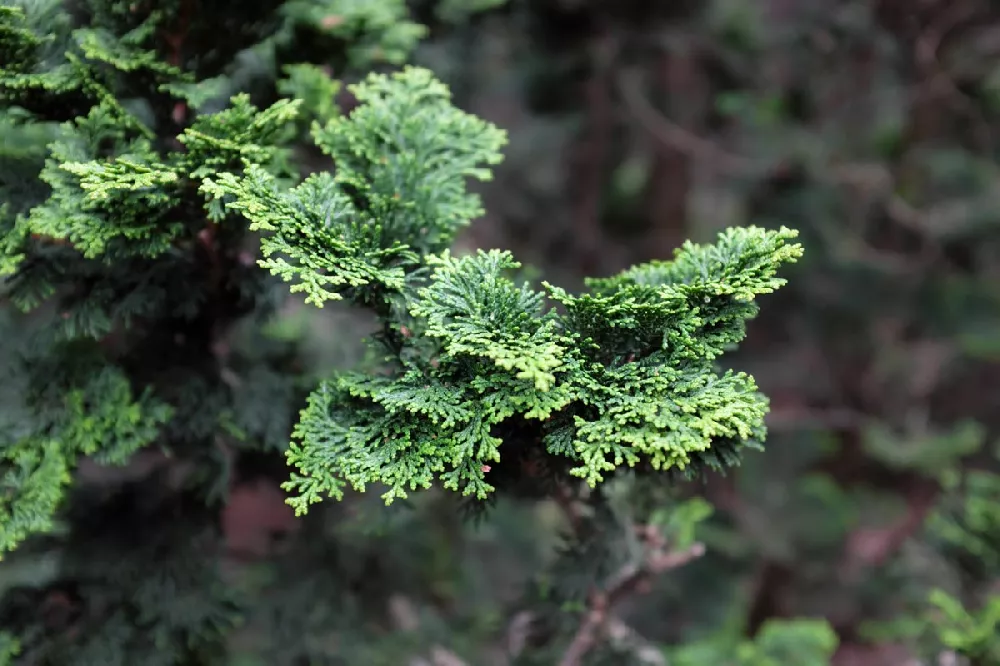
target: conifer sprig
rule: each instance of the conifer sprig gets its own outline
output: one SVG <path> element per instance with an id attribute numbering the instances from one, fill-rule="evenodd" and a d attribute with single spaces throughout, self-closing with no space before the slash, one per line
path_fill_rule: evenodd
<path id="1" fill-rule="evenodd" d="M 348 88 L 363 104 L 347 117 L 338 116 L 312 129 L 317 145 L 334 159 L 335 174 L 314 174 L 292 190 L 285 190 L 262 168 L 251 165 L 244 174 L 222 174 L 205 180 L 202 190 L 249 219 L 251 230 L 268 232 L 262 240 L 262 266 L 293 284 L 292 290 L 305 293 L 308 301 L 314 305 L 374 291 L 381 296 L 403 289 L 405 275 L 422 267 L 421 258 L 449 247 L 457 231 L 482 211 L 479 197 L 466 191 L 466 178 L 488 179 L 491 173 L 484 166 L 498 162 L 506 134 L 493 126 L 452 106 L 448 89 L 424 69 L 409 67 L 393 75 L 371 75 L 362 83 Z"/>
<path id="2" fill-rule="evenodd" d="M 404 307 L 375 309 L 391 328 L 405 332 L 393 349 L 398 369 L 388 377 L 344 372 L 322 383 L 302 413 L 287 458 L 296 471 L 285 486 L 298 513 L 326 496 L 340 497 L 346 485 L 362 491 L 372 483 L 384 484 L 387 503 L 439 481 L 444 487 L 483 499 L 496 488 L 487 475 L 510 440 L 569 460 L 568 472 L 594 486 L 622 466 L 691 473 L 736 464 L 740 447 L 760 444 L 767 401 L 747 374 L 729 372 L 719 375 L 712 362 L 744 337 L 746 321 L 757 313 L 755 298 L 785 284 L 776 271 L 802 254 L 794 230 L 729 229 L 713 245 L 684 244 L 673 260 L 640 265 L 611 278 L 590 280 L 587 293 L 575 295 L 548 284 L 544 293 L 513 281 L 509 273 L 520 266 L 507 252 L 491 251 L 455 258 L 447 249 L 459 228 L 480 212 L 478 199 L 466 190 L 467 178 L 487 179 L 505 138 L 499 129 L 452 108 L 446 88 L 425 70 L 410 67 L 393 76 L 374 75 L 352 89 L 361 106 L 314 129 L 315 141 L 335 160 L 335 175 L 314 175 L 298 187 L 285 191 L 260 167 L 205 180 L 203 189 L 249 219 L 253 229 L 265 232 L 262 266 L 294 284 L 315 305 L 347 296 L 366 306 L 391 297 Z M 560 304 L 562 311 L 545 308 L 546 295 Z"/>

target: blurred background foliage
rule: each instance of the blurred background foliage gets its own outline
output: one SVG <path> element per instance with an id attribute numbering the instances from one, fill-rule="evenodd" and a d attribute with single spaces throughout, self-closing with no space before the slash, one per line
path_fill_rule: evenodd
<path id="1" fill-rule="evenodd" d="M 1000 663 L 1000 118 L 1000 4 L 989 0 L 682 0 L 663 2 L 578 0 L 299 0 L 285 3 L 276 21 L 232 3 L 229 22 L 190 37 L 207 41 L 222 30 L 248 45 L 226 68 L 205 57 L 192 106 L 247 91 L 264 101 L 278 92 L 303 97 L 311 118 L 326 118 L 351 102 L 307 67 L 280 70 L 281 63 L 310 60 L 344 83 L 408 61 L 429 67 L 453 88 L 456 104 L 507 129 L 511 144 L 493 182 L 480 186 L 488 213 L 463 236 L 462 246 L 509 249 L 550 281 L 571 288 L 588 275 L 608 275 L 639 261 L 669 257 L 685 238 L 707 242 L 723 227 L 752 224 L 799 228 L 806 251 L 729 364 L 752 373 L 772 403 L 767 451 L 749 454 L 737 473 L 681 486 L 622 487 L 676 543 L 704 542 L 704 557 L 649 580 L 621 603 L 590 663 L 689 666 L 995 666 Z M 543 604 L 553 584 L 585 587 L 611 564 L 562 548 L 565 519 L 556 502 L 501 501 L 486 516 L 466 521 L 449 498 L 428 491 L 387 510 L 376 493 L 353 495 L 294 520 L 277 487 L 286 470 L 274 458 L 243 451 L 238 466 L 219 458 L 229 499 L 221 512 L 222 544 L 172 531 L 170 515 L 155 507 L 146 474 L 164 474 L 163 486 L 177 492 L 170 465 L 154 452 L 115 472 L 83 464 L 70 511 L 87 516 L 86 488 L 113 486 L 135 533 L 119 547 L 115 575 L 104 584 L 129 600 L 117 631 L 136 631 L 128 617 L 190 616 L 226 634 L 224 654 L 183 663 L 424 665 L 556 664 L 566 645 L 545 640 L 546 631 L 571 636 L 580 616 L 570 607 L 539 634 L 524 599 Z M 293 302 L 264 330 L 236 327 L 230 341 L 234 357 L 297 351 L 303 385 L 248 380 L 229 430 L 234 449 L 247 431 L 279 448 L 291 422 L 254 420 L 261 402 L 295 404 L 305 386 L 331 368 L 357 365 L 367 321 L 334 306 L 317 313 Z M 0 565 L 1 627 L 43 608 L 47 633 L 71 626 L 75 594 L 51 585 L 57 561 L 30 548 Z M 220 557 L 220 573 L 190 568 L 171 598 L 144 596 L 139 583 L 153 551 L 191 564 Z M 41 138 L 0 125 L 4 152 L 36 164 Z M 78 555 L 106 541 L 97 525 L 72 546 Z M 302 149 L 303 170 L 323 167 L 321 158 Z M 628 551 L 630 535 L 608 534 Z"/>

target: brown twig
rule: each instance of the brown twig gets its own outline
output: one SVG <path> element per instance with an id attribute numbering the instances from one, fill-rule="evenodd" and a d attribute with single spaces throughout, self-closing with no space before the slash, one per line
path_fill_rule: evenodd
<path id="1" fill-rule="evenodd" d="M 171 49 L 168 55 L 168 62 L 175 66 L 180 67 L 183 61 L 183 47 L 189 31 L 191 19 L 193 11 L 193 4 L 194 0 L 182 0 L 178 16 L 178 25 L 176 31 L 168 33 L 164 35 L 164 40 Z"/>
<path id="2" fill-rule="evenodd" d="M 853 580 L 866 568 L 880 566 L 899 551 L 907 540 L 922 528 L 928 516 L 933 509 L 941 491 L 935 482 L 916 478 L 901 492 L 907 506 L 904 516 L 891 524 L 879 527 L 855 529 L 848 537 L 841 557 L 840 568 L 841 573 L 847 580 Z"/>
<path id="3" fill-rule="evenodd" d="M 705 551 L 704 544 L 696 543 L 683 550 L 668 550 L 661 544 L 650 549 L 646 556 L 640 563 L 627 566 L 604 591 L 596 591 L 591 595 L 585 617 L 559 662 L 559 666 L 579 666 L 586 654 L 596 646 L 609 621 L 612 609 L 628 597 L 638 592 L 656 576 L 666 571 L 680 567 L 703 555 Z M 647 529 L 647 539 L 651 533 Z"/>
<path id="4" fill-rule="evenodd" d="M 788 165 L 787 159 L 761 159 L 730 152 L 710 140 L 700 137 L 673 122 L 653 107 L 641 92 L 639 78 L 633 73 L 623 73 L 616 78 L 618 89 L 627 110 L 657 140 L 708 164 L 721 172 L 734 176 L 763 179 L 778 173 Z M 885 212 L 894 222 L 914 232 L 925 234 L 930 227 L 923 213 L 894 193 L 895 180 L 890 172 L 882 165 L 849 163 L 845 164 L 831 164 L 811 174 L 820 181 L 827 184 L 860 188 L 882 197 L 885 203 Z"/>
<path id="5" fill-rule="evenodd" d="M 711 141 L 702 138 L 686 130 L 667 118 L 652 106 L 641 92 L 639 78 L 634 74 L 623 73 L 616 77 L 617 87 L 627 109 L 644 128 L 659 141 L 688 154 L 693 158 L 706 162 L 729 174 L 747 176 L 764 176 L 771 172 L 774 166 L 772 162 L 746 157 L 728 152 Z"/>

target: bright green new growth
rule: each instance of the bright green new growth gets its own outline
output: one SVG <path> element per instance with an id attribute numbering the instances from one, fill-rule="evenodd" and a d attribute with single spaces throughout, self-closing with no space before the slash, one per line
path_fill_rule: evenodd
<path id="1" fill-rule="evenodd" d="M 442 341 L 445 359 L 457 359 L 466 356 L 492 360 L 496 366 L 506 371 L 516 370 L 515 379 L 530 381 L 539 392 L 547 392 L 557 380 L 552 372 L 562 367 L 564 349 L 560 347 L 556 319 L 543 316 L 543 294 L 529 290 L 527 285 L 518 286 L 504 277 L 504 272 L 521 266 L 507 253 L 480 251 L 476 257 L 454 258 L 446 250 L 442 256 L 428 256 L 427 263 L 435 268 L 430 285 L 420 290 L 418 298 L 411 306 L 410 313 L 426 322 L 425 335 Z"/>
<path id="2" fill-rule="evenodd" d="M 271 165 L 279 155 L 272 143 L 276 134 L 295 116 L 297 103 L 282 101 L 263 111 L 256 109 L 244 94 L 233 97 L 230 109 L 199 118 L 177 138 L 187 149 L 161 156 L 144 137 L 131 138 L 122 132 L 117 118 L 105 105 L 95 106 L 89 115 L 65 126 L 63 140 L 51 145 L 51 156 L 41 176 L 53 189 L 48 202 L 33 209 L 24 224 L 30 233 L 68 241 L 89 259 L 108 255 L 153 257 L 166 253 L 184 231 L 183 215 L 178 211 L 188 182 L 231 169 L 241 169 L 245 163 Z M 108 135 L 125 139 L 120 153 L 105 158 L 95 148 Z"/>
<path id="3" fill-rule="evenodd" d="M 245 93 L 232 97 L 229 107 L 215 114 L 200 116 L 176 138 L 184 149 L 163 153 L 151 144 L 155 133 L 139 115 L 123 107 L 114 90 L 117 76 L 139 72 L 152 78 L 161 92 L 175 91 L 191 81 L 189 75 L 163 62 L 149 47 L 161 17 L 155 14 L 119 39 L 100 31 L 80 28 L 67 33 L 58 21 L 50 39 L 39 38 L 26 21 L 40 21 L 44 16 L 26 16 L 22 9 L 3 8 L 0 17 L 0 60 L 18 63 L 18 69 L 0 70 L 0 99 L 27 105 L 46 96 L 87 104 L 87 112 L 63 124 L 58 140 L 49 146 L 49 157 L 40 178 L 52 188 L 51 197 L 18 222 L 13 235 L 22 240 L 30 234 L 67 241 L 88 258 L 156 257 L 167 252 L 184 232 L 187 183 L 234 169 L 241 170 L 249 163 L 280 170 L 284 151 L 277 146 L 285 139 L 300 102 L 283 100 L 262 111 L 255 108 Z M 19 247 L 2 247 L 6 256 L 0 262 L 2 273 L 13 273 L 22 254 Z M 69 41 L 67 48 L 52 50 L 66 62 L 44 68 L 41 62 L 57 57 L 45 50 L 50 41 Z"/>
<path id="4" fill-rule="evenodd" d="M 502 131 L 451 106 L 447 89 L 425 70 L 409 68 L 391 77 L 373 75 L 352 90 L 362 105 L 348 115 L 313 128 L 317 144 L 335 159 L 335 175 L 318 174 L 285 193 L 264 170 L 250 166 L 242 177 L 231 173 L 206 180 L 202 188 L 248 218 L 253 229 L 265 231 L 263 266 L 290 282 L 315 305 L 345 297 L 374 308 L 388 325 L 384 339 L 397 367 L 391 376 L 342 373 L 326 381 L 310 396 L 287 457 L 297 471 L 285 486 L 298 513 L 325 496 L 340 497 L 346 484 L 361 491 L 374 482 L 386 485 L 386 502 L 439 481 L 447 488 L 484 499 L 495 487 L 487 477 L 505 445 L 515 441 L 571 463 L 569 473 L 595 485 L 620 466 L 691 472 L 737 464 L 739 448 L 762 441 L 767 403 L 747 374 L 715 371 L 713 361 L 745 336 L 745 323 L 758 312 L 754 299 L 785 284 L 775 271 L 802 255 L 793 230 L 729 229 L 712 245 L 684 244 L 673 261 L 644 264 L 611 278 L 590 280 L 588 293 L 573 295 L 547 284 L 545 293 L 515 283 L 508 274 L 519 266 L 507 252 L 492 251 L 456 258 L 447 251 L 457 230 L 481 212 L 478 199 L 465 190 L 466 178 L 487 178 L 505 140 Z M 546 295 L 562 307 L 546 308 Z"/>
<path id="5" fill-rule="evenodd" d="M 227 206 L 251 220 L 251 230 L 271 232 L 262 242 L 263 259 L 259 264 L 287 281 L 295 281 L 291 291 L 306 293 L 308 302 L 321 307 L 325 301 L 342 299 L 345 288 L 400 291 L 405 274 L 418 268 L 422 256 L 447 248 L 457 230 L 482 213 L 479 197 L 465 192 L 465 177 L 488 179 L 491 173 L 482 166 L 497 163 L 506 137 L 502 131 L 450 105 L 450 92 L 425 69 L 408 68 L 393 76 L 371 75 L 364 84 L 349 88 L 363 105 L 348 118 L 335 117 L 322 126 L 314 124 L 313 133 L 318 146 L 336 160 L 336 174 L 316 173 L 291 190 L 282 191 L 272 175 L 252 164 L 242 178 L 230 173 L 206 180 L 202 190 L 218 198 L 232 197 Z"/>

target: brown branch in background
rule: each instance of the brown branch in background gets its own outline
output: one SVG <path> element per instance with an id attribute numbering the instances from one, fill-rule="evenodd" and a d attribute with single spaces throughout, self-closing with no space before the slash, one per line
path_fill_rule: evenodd
<path id="1" fill-rule="evenodd" d="M 178 16 L 178 26 L 176 30 L 164 35 L 164 40 L 170 48 L 168 56 L 168 62 L 176 67 L 180 67 L 183 61 L 183 47 L 189 31 L 193 7 L 194 0 L 181 0 Z"/>
<path id="2" fill-rule="evenodd" d="M 990 124 L 976 102 L 960 89 L 953 76 L 941 62 L 940 53 L 942 46 L 950 34 L 964 26 L 973 26 L 988 19 L 979 11 L 983 8 L 975 3 L 941 3 L 942 10 L 940 14 L 916 40 L 913 55 L 916 67 L 924 76 L 918 88 L 921 92 L 915 112 L 919 116 L 916 131 L 917 136 L 931 134 L 929 125 L 933 121 L 941 122 L 940 115 L 932 105 L 934 101 L 943 100 L 975 122 L 981 134 L 979 138 L 983 145 L 993 145 L 993 132 Z"/>
<path id="3" fill-rule="evenodd" d="M 617 646 L 626 650 L 633 655 L 638 663 L 648 666 L 669 666 L 666 658 L 660 649 L 618 618 L 610 618 L 607 624 L 607 633 L 611 642 Z"/>
<path id="4" fill-rule="evenodd" d="M 934 481 L 915 478 L 901 491 L 907 506 L 905 515 L 897 521 L 885 526 L 856 529 L 848 536 L 841 559 L 840 568 L 841 575 L 850 580 L 856 578 L 865 568 L 881 566 L 900 550 L 905 542 L 922 528 L 928 516 L 933 509 L 940 494 L 938 486 Z"/>
<path id="5" fill-rule="evenodd" d="M 657 110 L 646 98 L 642 92 L 639 77 L 634 73 L 622 73 L 616 77 L 617 87 L 627 109 L 647 132 L 659 141 L 685 153 L 696 159 L 706 162 L 729 174 L 759 177 L 768 175 L 774 168 L 771 162 L 731 154 L 709 140 L 703 139 L 674 123 Z"/>
<path id="6" fill-rule="evenodd" d="M 654 158 L 642 197 L 644 214 L 647 219 L 648 228 L 643 259 L 671 257 L 687 236 L 691 195 L 696 187 L 693 159 L 688 153 L 664 142 L 655 142 Z M 658 59 L 651 64 L 653 84 L 660 104 L 667 110 L 674 109 L 680 114 L 679 122 L 686 126 L 697 126 L 705 114 L 705 101 L 709 96 L 697 55 L 689 48 L 673 48 L 664 50 Z M 684 103 L 678 106 L 677 99 L 683 99 Z"/>
<path id="7" fill-rule="evenodd" d="M 610 77 L 611 67 L 617 48 L 616 36 L 606 30 L 592 47 L 592 62 L 593 72 L 584 85 L 587 124 L 586 133 L 578 148 L 575 182 L 579 193 L 574 212 L 574 226 L 575 242 L 579 248 L 583 270 L 588 273 L 600 272 L 603 261 L 605 240 L 601 225 L 601 207 L 613 120 L 613 106 Z"/>
<path id="8" fill-rule="evenodd" d="M 641 91 L 641 83 L 636 73 L 623 72 L 616 77 L 617 88 L 628 112 L 657 140 L 689 155 L 728 175 L 747 178 L 762 179 L 776 176 L 789 168 L 789 160 L 761 159 L 729 152 L 712 141 L 696 135 L 670 120 L 652 106 Z M 896 179 L 883 165 L 850 163 L 846 164 L 831 164 L 810 174 L 823 183 L 854 188 L 884 199 L 886 215 L 899 225 L 923 235 L 933 226 L 924 214 L 894 193 Z"/>
<path id="9" fill-rule="evenodd" d="M 171 65 L 180 68 L 183 62 L 183 47 L 189 32 L 194 0 L 181 0 L 178 18 L 178 26 L 175 31 L 165 34 L 163 38 L 169 48 L 167 60 Z M 187 105 L 183 102 L 179 102 L 174 105 L 171 114 L 172 119 L 178 126 L 183 124 L 187 114 Z"/>
<path id="10" fill-rule="evenodd" d="M 796 571 L 790 564 L 766 556 L 759 559 L 752 580 L 752 591 L 749 597 L 746 614 L 745 634 L 749 637 L 754 637 L 769 619 L 785 616 L 787 612 L 789 596 L 796 582 Z"/>
<path id="11" fill-rule="evenodd" d="M 589 600 L 587 613 L 559 662 L 559 666 L 580 666 L 584 657 L 595 647 L 607 631 L 613 609 L 625 599 L 635 594 L 644 592 L 651 584 L 655 577 L 665 572 L 682 566 L 704 554 L 705 546 L 698 542 L 683 550 L 670 550 L 657 530 L 651 527 L 640 528 L 640 534 L 649 547 L 642 561 L 626 566 L 604 590 L 592 593 Z"/>

